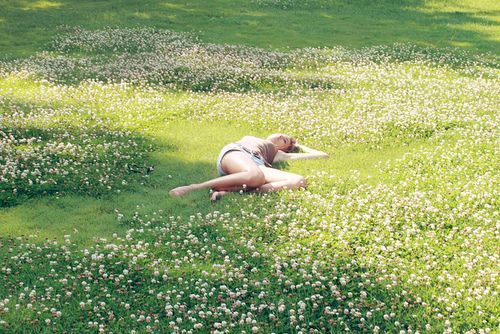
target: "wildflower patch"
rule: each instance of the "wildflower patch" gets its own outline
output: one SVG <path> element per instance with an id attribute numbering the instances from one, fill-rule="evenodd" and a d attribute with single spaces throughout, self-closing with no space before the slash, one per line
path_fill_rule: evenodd
<path id="1" fill-rule="evenodd" d="M 13 333 L 25 331 L 225 333 L 283 333 L 371 332 L 428 333 L 444 332 L 487 333 L 498 329 L 498 203 L 499 129 L 498 110 L 500 92 L 499 65 L 497 56 L 397 44 L 351 50 L 343 48 L 310 48 L 280 52 L 246 47 L 203 43 L 191 35 L 156 29 L 106 29 L 93 31 L 70 27 L 53 41 L 50 49 L 29 58 L 0 64 L 0 205 L 15 204 L 23 197 L 74 192 L 95 196 L 121 190 L 138 177 L 137 166 L 147 166 L 152 142 L 172 121 L 224 127 L 244 127 L 259 131 L 288 132 L 334 156 L 341 149 L 349 148 L 381 157 L 366 176 L 350 167 L 337 174 L 331 159 L 321 161 L 321 165 L 293 165 L 307 169 L 308 190 L 259 195 L 231 195 L 201 212 L 180 215 L 175 209 L 166 213 L 164 200 L 152 212 L 141 212 L 139 202 L 131 215 L 115 209 L 117 223 L 128 231 L 108 239 L 96 238 L 89 247 L 76 244 L 69 233 L 62 242 L 51 240 L 40 242 L 36 237 L 0 238 L 0 283 L 0 331 Z M 401 157 L 383 156 L 381 148 L 402 150 Z M 158 169 L 167 179 L 185 172 Z M 173 143 L 159 143 L 173 149 Z"/>

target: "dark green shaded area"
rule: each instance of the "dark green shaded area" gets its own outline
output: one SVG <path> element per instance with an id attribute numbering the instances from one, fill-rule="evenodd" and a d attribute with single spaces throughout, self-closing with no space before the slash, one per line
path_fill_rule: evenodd
<path id="1" fill-rule="evenodd" d="M 471 3 L 464 1 L 368 1 L 364 0 L 350 1 L 324 1 L 321 6 L 311 2 L 306 6 L 293 6 L 288 9 L 259 4 L 255 1 L 231 1 L 223 0 L 186 2 L 182 1 L 67 1 L 63 0 L 31 1 L 11 1 L 1 0 L 0 9 L 0 56 L 9 58 L 30 55 L 42 49 L 58 32 L 59 26 L 81 26 L 88 29 L 100 29 L 111 26 L 122 27 L 153 27 L 199 33 L 204 41 L 216 43 L 241 44 L 276 49 L 343 45 L 349 47 L 358 47 L 399 42 L 407 42 L 428 46 L 454 46 L 482 51 L 498 52 L 500 44 L 500 6 L 498 2 L 484 0 Z"/>

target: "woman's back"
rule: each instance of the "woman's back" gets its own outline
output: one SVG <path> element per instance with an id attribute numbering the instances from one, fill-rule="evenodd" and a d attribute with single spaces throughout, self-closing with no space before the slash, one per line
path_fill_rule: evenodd
<path id="1" fill-rule="evenodd" d="M 269 166 L 271 165 L 277 152 L 275 145 L 270 141 L 262 139 L 257 137 L 251 136 L 244 136 L 241 140 L 237 142 L 252 152 L 260 155 L 265 161 Z"/>

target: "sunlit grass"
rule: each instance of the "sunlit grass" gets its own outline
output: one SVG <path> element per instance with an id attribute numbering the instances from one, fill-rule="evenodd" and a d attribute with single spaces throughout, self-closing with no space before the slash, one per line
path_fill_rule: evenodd
<path id="1" fill-rule="evenodd" d="M 60 2 L 56 1 L 41 0 L 37 0 L 39 1 L 30 1 L 24 2 L 24 7 L 22 7 L 23 10 L 27 10 L 28 11 L 33 10 L 37 10 L 52 9 L 60 7 L 64 5 Z"/>
<path id="2" fill-rule="evenodd" d="M 0 282 L 0 331 L 17 332 L 241 332 L 263 333 L 274 332 L 318 333 L 357 332 L 493 332 L 498 326 L 498 226 L 498 107 L 500 92 L 498 59 L 491 55 L 468 53 L 455 49 L 420 48 L 410 44 L 361 48 L 307 49 L 281 53 L 267 50 L 209 45 L 167 31 L 111 29 L 92 31 L 70 29 L 52 44 L 51 52 L 0 64 L 0 167 L 2 203 L 9 205 L 0 209 Z M 300 142 L 329 152 L 328 160 L 296 161 L 278 167 L 308 177 L 308 189 L 272 194 L 230 194 L 217 203 L 210 203 L 207 190 L 177 198 L 168 197 L 169 188 L 216 177 L 215 160 L 222 146 L 247 134 L 263 137 L 272 132 L 291 132 Z M 154 172 L 147 174 L 143 168 L 154 165 Z M 203 73 L 205 62 L 213 64 Z"/>

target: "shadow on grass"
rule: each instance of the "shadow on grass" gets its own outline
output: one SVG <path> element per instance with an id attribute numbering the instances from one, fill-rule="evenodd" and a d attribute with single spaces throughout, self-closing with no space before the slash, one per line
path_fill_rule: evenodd
<path id="1" fill-rule="evenodd" d="M 209 201 L 208 193 L 197 193 L 178 199 L 174 199 L 169 196 L 168 191 L 176 186 L 190 182 L 198 181 L 202 178 L 208 178 L 213 177 L 213 166 L 209 164 L 188 162 L 174 158 L 174 151 L 171 145 L 159 145 L 156 151 L 145 157 L 143 164 L 154 166 L 154 171 L 148 174 L 139 174 L 128 172 L 125 168 L 122 174 L 123 178 L 118 180 L 120 185 L 117 189 L 95 193 L 81 190 L 49 191 L 25 196 L 10 207 L 0 208 L 0 235 L 13 237 L 33 235 L 37 235 L 36 240 L 53 239 L 62 240 L 63 235 L 72 235 L 74 241 L 82 246 L 93 244 L 92 240 L 96 238 L 109 238 L 115 233 L 121 235 L 132 226 L 120 217 L 131 217 L 136 211 L 143 212 L 162 212 L 166 215 L 175 215 L 188 216 L 196 212 L 204 212 L 211 208 L 206 206 Z M 121 180 L 127 180 L 127 186 L 121 185 Z"/>
<path id="2" fill-rule="evenodd" d="M 19 236 L 38 235 L 37 240 L 56 238 L 60 241 L 65 234 L 75 235 L 75 240 L 84 245 L 89 244 L 95 237 L 109 237 L 114 233 L 122 233 L 130 228 L 119 219 L 123 215 L 130 215 L 136 210 L 159 210 L 172 215 L 188 215 L 207 208 L 208 194 L 194 194 L 181 199 L 171 199 L 167 192 L 176 186 L 214 177 L 215 169 L 213 165 L 204 162 L 184 160 L 177 143 L 170 137 L 163 140 L 155 140 L 152 148 L 152 137 L 124 130 L 95 126 L 98 120 L 93 119 L 91 123 L 82 122 L 80 126 L 76 126 L 81 119 L 78 113 L 64 116 L 76 118 L 54 124 L 44 124 L 51 116 L 50 112 L 56 109 L 46 105 L 46 109 L 19 112 L 17 108 L 0 110 L 4 118 L 0 130 L 0 138 L 3 144 L 0 160 L 0 175 L 4 178 L 0 185 L 0 235 L 15 237 Z M 147 173 L 148 166 L 154 166 L 154 170 Z M 40 114 L 44 110 L 49 110 L 49 115 Z M 16 101 L 11 101 L 11 105 L 16 105 Z"/>
<path id="3" fill-rule="evenodd" d="M 32 198 L 50 194 L 62 195 L 74 193 L 84 195 L 101 196 L 114 191 L 120 191 L 127 182 L 137 182 L 137 174 L 147 174 L 147 169 L 139 165 L 153 146 L 150 139 L 133 133 L 100 127 L 93 124 L 83 123 L 79 126 L 70 125 L 63 122 L 45 127 L 32 124 L 11 125 L 7 124 L 0 127 L 0 138 L 5 143 L 0 161 L 0 167 L 3 181 L 0 185 L 0 206 L 13 206 Z M 43 114 L 38 121 L 43 121 Z M 19 115 L 20 120 L 24 117 Z"/>
<path id="4" fill-rule="evenodd" d="M 3 9 L 0 19 L 0 48 L 4 56 L 10 53 L 12 57 L 26 56 L 38 50 L 56 34 L 59 25 L 81 26 L 88 29 L 101 29 L 108 26 L 129 27 L 153 27 L 184 31 L 202 31 L 204 40 L 217 43 L 244 44 L 262 47 L 287 48 L 343 45 L 349 47 L 355 47 L 406 42 L 427 46 L 453 46 L 484 51 L 498 52 L 500 45 L 494 30 L 498 23 L 499 8 L 491 8 L 491 3 L 478 4 L 472 9 L 456 3 L 447 4 L 440 7 L 428 7 L 423 0 L 397 1 L 321 1 L 322 6 L 315 6 L 313 1 L 306 2 L 314 5 L 304 8 L 297 7 L 285 10 L 248 1 L 238 2 L 223 0 L 205 2 L 201 1 L 188 3 L 177 0 L 167 2 L 156 0 L 139 2 L 127 0 L 109 2 L 53 1 L 10 1 L 2 0 L 0 4 Z"/>

